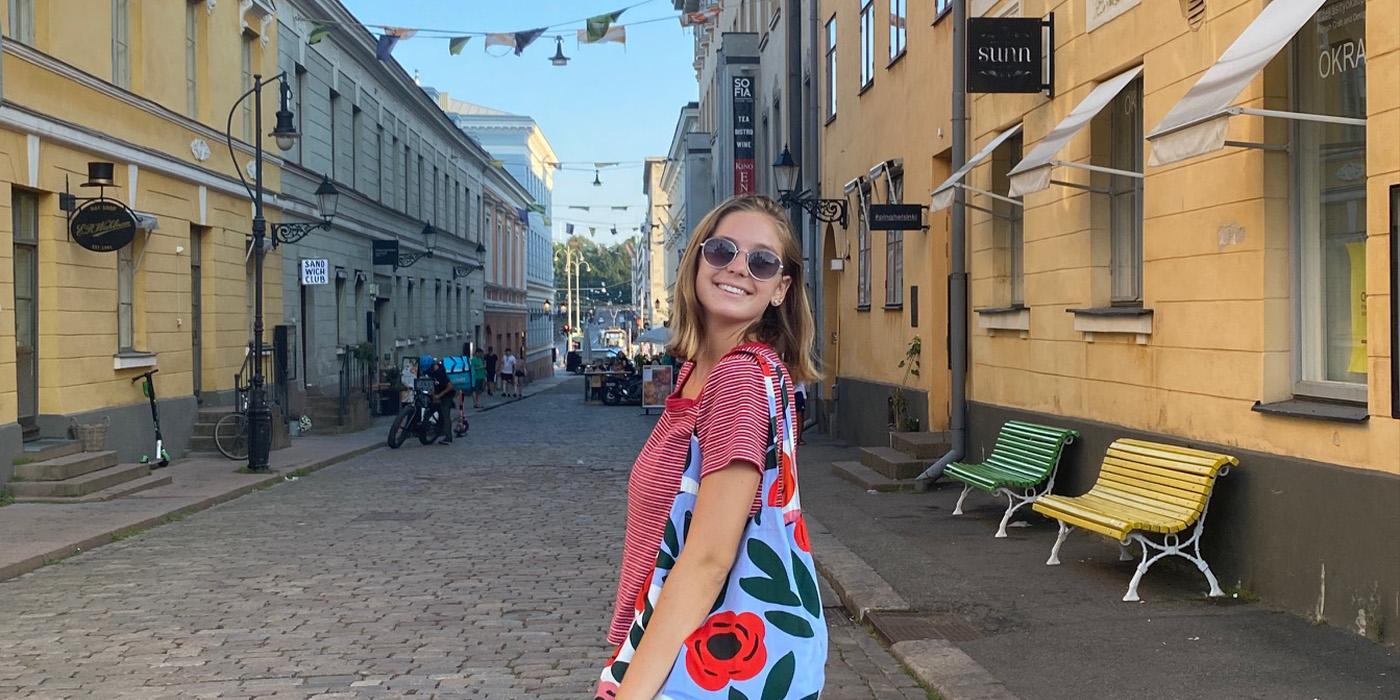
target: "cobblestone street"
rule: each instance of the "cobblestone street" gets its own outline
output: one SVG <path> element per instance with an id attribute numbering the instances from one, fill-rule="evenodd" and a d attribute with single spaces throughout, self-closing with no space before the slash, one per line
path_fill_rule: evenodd
<path id="1" fill-rule="evenodd" d="M 357 697 L 584 698 L 609 651 L 603 641 L 620 547 L 625 483 L 630 462 L 654 421 L 632 408 L 582 407 L 578 381 L 569 381 L 551 392 L 473 416 L 470 436 L 451 447 L 408 445 L 398 451 L 381 450 L 0 584 L 0 696 L 28 698 Z M 866 632 L 829 607 L 833 623 L 827 699 L 922 698 L 926 695 Z"/>

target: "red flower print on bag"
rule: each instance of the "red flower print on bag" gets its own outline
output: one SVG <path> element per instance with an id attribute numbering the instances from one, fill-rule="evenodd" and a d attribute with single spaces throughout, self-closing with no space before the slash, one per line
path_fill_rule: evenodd
<path id="1" fill-rule="evenodd" d="M 810 552 L 810 541 L 805 519 L 799 516 L 796 522 L 794 530 L 794 541 L 803 552 Z"/>
<path id="2" fill-rule="evenodd" d="M 767 660 L 767 654 L 764 642 L 765 627 L 761 618 L 753 613 L 720 612 L 712 616 L 685 641 L 685 665 L 690 678 L 703 689 L 710 691 L 720 690 L 732 681 L 743 681 L 753 677 L 763 670 Z"/>
<path id="3" fill-rule="evenodd" d="M 606 681 L 600 681 L 594 695 L 594 700 L 615 700 L 619 686 L 614 683 Z"/>
<path id="4" fill-rule="evenodd" d="M 797 488 L 795 472 L 792 459 L 786 452 L 779 452 L 779 478 L 775 480 L 768 494 L 768 505 L 776 507 L 785 507 L 790 503 Z"/>

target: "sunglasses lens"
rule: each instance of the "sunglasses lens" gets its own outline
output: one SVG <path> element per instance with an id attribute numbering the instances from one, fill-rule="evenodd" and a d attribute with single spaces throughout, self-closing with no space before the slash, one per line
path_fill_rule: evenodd
<path id="1" fill-rule="evenodd" d="M 702 245 L 702 253 L 706 262 L 713 267 L 722 268 L 730 264 L 737 253 L 737 249 L 731 241 L 721 238 L 711 238 Z"/>
<path id="2" fill-rule="evenodd" d="M 748 257 L 748 264 L 750 273 L 756 280 L 767 280 L 773 278 L 782 268 L 781 260 L 778 255 L 770 251 L 761 250 L 751 252 Z"/>

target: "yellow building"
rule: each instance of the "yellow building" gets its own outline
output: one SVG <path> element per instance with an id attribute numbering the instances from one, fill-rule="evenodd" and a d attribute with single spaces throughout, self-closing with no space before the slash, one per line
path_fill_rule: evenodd
<path id="1" fill-rule="evenodd" d="M 1083 430 L 1061 468 L 1056 491 L 1075 495 L 1088 489 L 1111 439 L 1132 435 L 1235 454 L 1241 466 L 1219 484 L 1205 543 L 1207 556 L 1223 582 L 1257 593 L 1269 601 L 1368 636 L 1394 641 L 1400 621 L 1400 411 L 1395 392 L 1394 226 L 1400 209 L 1400 5 L 1395 0 L 1047 1 L 972 2 L 973 14 L 1054 17 L 1054 96 L 1001 94 L 970 95 L 970 153 L 986 151 L 963 183 L 1005 199 L 970 192 L 968 201 L 997 215 L 968 210 L 971 292 L 970 459 L 985 455 L 1002 421 L 1018 417 Z M 947 93 L 924 82 L 930 96 Z"/>
<path id="2" fill-rule="evenodd" d="M 154 368 L 167 449 L 177 457 L 188 447 L 198 400 L 227 400 L 250 338 L 252 268 L 248 262 L 251 200 L 235 169 L 251 179 L 252 103 L 232 116 L 238 165 L 232 164 L 224 136 L 227 114 L 256 73 L 275 74 L 276 48 L 270 1 L 3 0 L 4 47 L 0 78 L 0 207 L 0 325 L 0 487 L 7 479 L 22 442 L 67 437 L 70 423 L 112 422 L 106 443 L 126 462 L 153 451 L 150 410 L 135 376 Z M 99 189 L 82 187 L 91 161 L 115 164 L 114 186 L 104 192 L 137 212 L 140 225 L 132 242 L 116 252 L 91 252 L 71 240 L 59 193 L 96 197 Z M 264 322 L 270 330 L 281 314 L 279 275 L 267 275 Z M 280 190 L 276 149 L 265 159 L 264 187 L 270 193 Z M 272 125 L 277 91 L 267 89 L 263 124 Z M 281 269 L 276 252 L 268 253 L 268 270 Z"/>
<path id="3" fill-rule="evenodd" d="M 822 197 L 848 200 L 848 226 L 827 226 L 818 261 L 822 271 L 822 350 L 826 382 L 836 384 L 835 400 L 823 402 L 831 432 L 859 445 L 888 445 L 890 418 L 887 403 L 901 384 L 919 429 L 938 431 L 948 426 L 947 319 L 947 213 L 927 216 L 928 231 L 871 231 L 867 214 L 870 203 L 925 202 L 930 191 L 950 173 L 951 29 L 944 2 L 907 3 L 900 0 L 825 0 L 818 5 L 816 49 L 820 54 L 820 140 Z M 921 345 L 919 376 L 908 376 L 900 365 L 916 336 Z"/>

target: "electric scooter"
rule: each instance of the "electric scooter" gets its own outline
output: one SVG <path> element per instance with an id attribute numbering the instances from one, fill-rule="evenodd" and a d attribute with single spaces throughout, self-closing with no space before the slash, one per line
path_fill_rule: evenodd
<path id="1" fill-rule="evenodd" d="M 142 387 L 143 393 L 148 397 L 151 407 L 155 436 L 155 467 L 167 467 L 170 462 L 169 456 L 164 448 L 160 425 L 156 394 L 152 376 L 160 370 L 153 369 L 130 379 L 134 383 L 140 380 L 144 380 Z M 150 464 L 153 460 L 147 455 L 142 455 L 140 462 L 144 464 Z"/>

